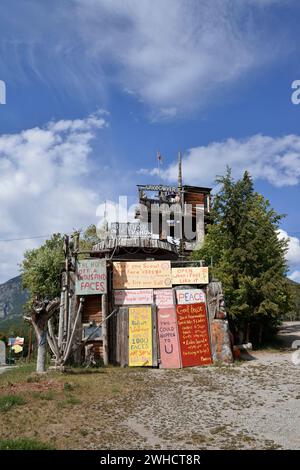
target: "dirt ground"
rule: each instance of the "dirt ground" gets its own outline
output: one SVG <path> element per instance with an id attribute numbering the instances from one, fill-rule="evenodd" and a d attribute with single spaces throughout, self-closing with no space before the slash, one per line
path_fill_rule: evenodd
<path id="1" fill-rule="evenodd" d="M 283 342 L 284 349 L 268 350 L 251 353 L 247 361 L 242 361 L 230 366 L 214 366 L 173 370 L 107 368 L 90 371 L 80 369 L 70 374 L 51 373 L 40 379 L 31 374 L 29 366 L 8 372 L 0 376 L 0 395 L 9 394 L 21 395 L 27 403 L 12 408 L 0 414 L 0 439 L 22 437 L 35 438 L 51 444 L 56 448 L 81 449 L 300 449 L 300 366 L 295 366 L 291 361 L 291 352 L 287 350 L 295 338 L 300 338 L 300 322 L 285 324 L 279 335 Z"/>

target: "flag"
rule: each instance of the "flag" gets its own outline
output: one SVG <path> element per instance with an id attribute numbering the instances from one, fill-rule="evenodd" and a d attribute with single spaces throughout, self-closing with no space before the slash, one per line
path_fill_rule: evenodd
<path id="1" fill-rule="evenodd" d="M 24 338 L 20 337 L 17 336 L 15 339 L 14 345 L 18 345 L 23 346 L 24 344 Z"/>

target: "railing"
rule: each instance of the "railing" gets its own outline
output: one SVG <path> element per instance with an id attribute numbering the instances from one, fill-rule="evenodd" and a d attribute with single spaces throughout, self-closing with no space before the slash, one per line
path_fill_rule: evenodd
<path id="1" fill-rule="evenodd" d="M 116 222 L 112 223 L 108 233 L 108 237 L 113 239 L 118 238 L 152 238 L 152 228 L 151 223 L 142 222 L 138 223 L 124 223 Z"/>

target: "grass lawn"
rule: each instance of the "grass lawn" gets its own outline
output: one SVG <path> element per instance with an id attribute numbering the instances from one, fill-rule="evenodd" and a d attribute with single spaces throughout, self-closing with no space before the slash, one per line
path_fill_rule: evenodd
<path id="1" fill-rule="evenodd" d="M 118 440 L 119 436 L 118 423 L 120 416 L 118 412 L 119 400 L 126 415 L 134 406 L 133 395 L 142 394 L 145 388 L 144 379 L 147 375 L 147 369 L 125 369 L 112 367 L 96 369 L 74 369 L 68 373 L 52 372 L 41 375 L 34 374 L 35 364 L 24 364 L 19 367 L 13 368 L 0 375 L 0 449 L 79 449 L 89 447 L 89 439 L 93 434 L 93 439 L 100 445 L 110 445 L 118 447 Z M 106 430 L 115 429 L 114 433 Z"/>

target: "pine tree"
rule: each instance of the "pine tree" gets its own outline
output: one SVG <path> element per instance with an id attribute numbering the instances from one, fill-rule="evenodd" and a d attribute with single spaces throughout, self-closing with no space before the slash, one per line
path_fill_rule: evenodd
<path id="1" fill-rule="evenodd" d="M 287 241 L 279 239 L 277 234 L 282 216 L 277 214 L 270 206 L 270 202 L 261 195 L 254 191 L 252 180 L 248 172 L 244 173 L 243 178 L 235 182 L 228 168 L 226 175 L 217 179 L 220 189 L 214 199 L 212 215 L 212 223 L 209 227 L 203 248 L 192 256 L 205 259 L 207 263 L 213 262 L 213 272 L 216 277 L 221 280 L 224 288 L 227 309 L 232 329 L 236 336 L 237 341 L 246 341 L 261 342 L 264 336 L 273 331 L 278 324 L 282 315 L 289 311 L 291 302 L 290 287 L 285 275 L 287 270 L 285 255 L 287 248 Z"/>

